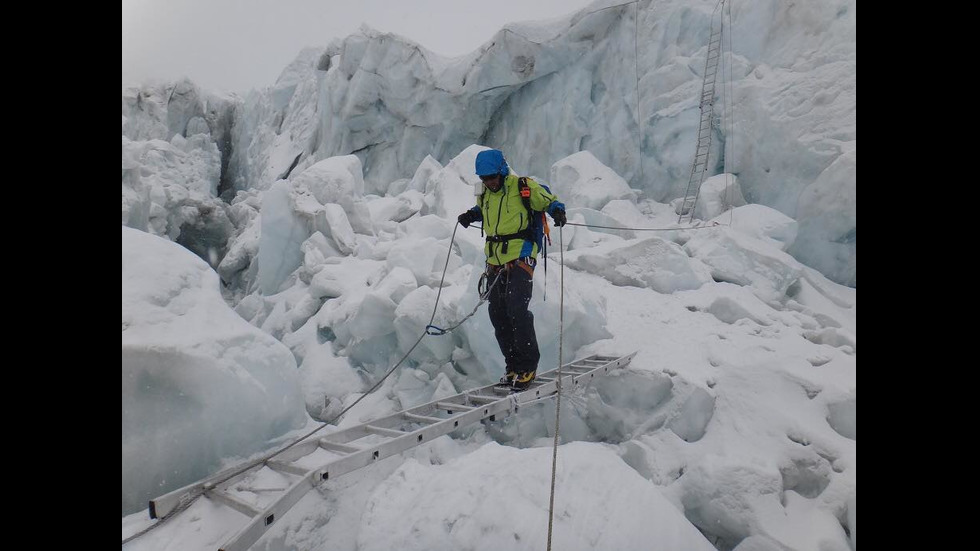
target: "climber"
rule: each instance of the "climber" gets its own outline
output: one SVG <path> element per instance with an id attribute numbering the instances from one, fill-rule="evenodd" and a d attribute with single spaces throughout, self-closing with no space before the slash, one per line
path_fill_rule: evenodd
<path id="1" fill-rule="evenodd" d="M 495 331 L 495 335 L 506 364 L 505 375 L 499 383 L 518 391 L 527 388 L 534 379 L 540 354 L 533 323 L 533 314 L 527 309 L 532 293 L 532 279 L 547 222 L 543 212 L 550 214 L 557 228 L 566 224 L 565 207 L 547 187 L 530 178 L 520 177 L 512 173 L 501 151 L 491 149 L 482 151 L 476 156 L 475 171 L 484 184 L 484 191 L 477 199 L 477 205 L 459 215 L 458 222 L 465 228 L 475 221 L 482 221 L 482 230 L 486 235 L 486 278 L 491 282 L 500 275 L 489 296 L 489 315 Z"/>

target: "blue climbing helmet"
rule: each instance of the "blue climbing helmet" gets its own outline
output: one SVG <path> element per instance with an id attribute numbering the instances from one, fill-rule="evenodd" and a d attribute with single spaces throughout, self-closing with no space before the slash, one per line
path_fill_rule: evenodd
<path id="1" fill-rule="evenodd" d="M 475 165 L 475 173 L 479 176 L 484 176 L 498 174 L 505 176 L 509 175 L 509 168 L 505 160 L 501 151 L 494 149 L 490 149 L 479 152 L 476 158 Z"/>

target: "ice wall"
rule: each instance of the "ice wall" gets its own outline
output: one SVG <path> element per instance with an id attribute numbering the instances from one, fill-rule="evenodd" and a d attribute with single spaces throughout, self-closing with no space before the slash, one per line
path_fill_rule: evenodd
<path id="1" fill-rule="evenodd" d="M 354 153 L 364 164 L 365 191 L 382 195 L 395 180 L 409 178 L 427 155 L 444 164 L 473 142 L 502 149 L 519 173 L 547 177 L 552 164 L 574 153 L 587 150 L 647 197 L 667 203 L 685 191 L 697 139 L 700 92 L 715 1 L 673 0 L 620 5 L 599 1 L 569 16 L 545 22 L 509 24 L 473 53 L 448 60 L 402 37 L 367 28 L 323 48 L 304 49 L 270 90 L 248 96 L 236 125 L 230 171 L 235 188 L 267 188 L 275 181 L 327 157 Z M 735 54 L 725 58 L 718 84 L 717 115 L 726 117 L 713 129 L 712 174 L 725 167 L 738 175 L 746 200 L 772 207 L 800 221 L 801 240 L 792 253 L 842 282 L 856 285 L 856 213 L 847 205 L 856 186 L 855 172 L 829 168 L 847 151 L 856 159 L 856 9 L 854 1 L 825 1 L 800 5 L 781 0 L 736 4 L 732 9 L 729 41 Z M 821 189 L 841 189 L 837 202 L 820 199 Z"/>
<path id="2" fill-rule="evenodd" d="M 239 317 L 221 298 L 217 274 L 204 262 L 175 243 L 123 225 L 122 232 L 122 509 L 125 514 L 145 506 L 148 500 L 195 481 L 217 470 L 221 460 L 261 450 L 269 440 L 299 426 L 305 421 L 296 362 L 285 346 Z"/>

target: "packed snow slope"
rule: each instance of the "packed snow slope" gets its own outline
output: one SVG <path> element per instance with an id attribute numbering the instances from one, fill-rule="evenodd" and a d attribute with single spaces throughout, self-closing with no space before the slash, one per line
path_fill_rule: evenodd
<path id="1" fill-rule="evenodd" d="M 210 95 L 188 82 L 128 89 L 123 91 L 124 223 L 176 239 L 205 258 L 211 248 L 219 261 L 236 218 L 210 201 L 206 188 L 230 201 L 237 191 L 264 190 L 325 158 L 354 154 L 362 164 L 366 193 L 382 195 L 399 187 L 429 155 L 443 165 L 473 142 L 501 149 L 528 174 L 546 178 L 553 162 L 586 150 L 622 177 L 641 197 L 667 203 L 683 195 L 691 172 L 700 115 L 699 100 L 712 21 L 719 22 L 715 0 L 667 0 L 624 3 L 601 0 L 573 14 L 552 21 L 508 24 L 476 52 L 446 59 L 402 37 L 366 28 L 326 47 L 304 49 L 271 87 L 240 98 Z M 746 201 L 771 207 L 799 221 L 799 236 L 789 254 L 838 282 L 856 286 L 856 4 L 855 0 L 765 1 L 733 3 L 724 18 L 726 52 L 719 69 L 709 175 L 727 171 L 738 175 Z M 179 193 L 168 176 L 179 161 L 199 166 L 194 184 Z M 126 171 L 139 156 L 156 156 L 140 176 Z"/>

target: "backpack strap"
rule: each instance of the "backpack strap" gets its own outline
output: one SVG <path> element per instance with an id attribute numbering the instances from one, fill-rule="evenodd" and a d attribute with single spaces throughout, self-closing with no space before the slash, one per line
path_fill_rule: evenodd
<path id="1" fill-rule="evenodd" d="M 526 177 L 520 177 L 518 180 L 518 187 L 520 194 L 522 202 L 528 212 L 528 219 L 530 222 L 531 218 L 532 209 L 530 203 L 530 189 Z"/>

